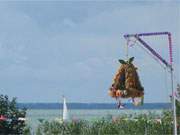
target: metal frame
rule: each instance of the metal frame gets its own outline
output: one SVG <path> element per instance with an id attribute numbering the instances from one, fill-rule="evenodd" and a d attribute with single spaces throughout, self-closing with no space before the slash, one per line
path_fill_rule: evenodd
<path id="1" fill-rule="evenodd" d="M 171 33 L 169 32 L 155 32 L 151 33 L 146 33 L 132 34 L 128 34 L 124 35 L 124 37 L 127 41 L 129 39 L 127 38 L 133 37 L 139 41 L 143 46 L 144 47 L 149 51 L 157 58 L 167 67 L 170 69 L 171 76 L 171 80 L 172 96 L 172 105 L 174 125 L 174 135 L 177 135 L 177 127 L 176 112 L 175 97 L 174 93 L 173 78 L 173 65 L 172 48 L 172 42 Z M 147 36 L 160 36 L 162 35 L 166 35 L 168 36 L 169 52 L 169 62 L 168 62 L 158 53 L 140 37 Z"/>

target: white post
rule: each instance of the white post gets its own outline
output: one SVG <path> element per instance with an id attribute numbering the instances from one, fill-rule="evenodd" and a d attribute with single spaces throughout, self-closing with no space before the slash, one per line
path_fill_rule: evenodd
<path id="1" fill-rule="evenodd" d="M 172 94 L 172 102 L 173 116 L 173 120 L 174 130 L 173 131 L 174 135 L 177 135 L 177 125 L 176 112 L 176 100 L 174 90 L 173 84 L 174 86 L 173 82 L 174 84 L 173 79 L 173 69 L 171 64 L 171 80 Z"/>

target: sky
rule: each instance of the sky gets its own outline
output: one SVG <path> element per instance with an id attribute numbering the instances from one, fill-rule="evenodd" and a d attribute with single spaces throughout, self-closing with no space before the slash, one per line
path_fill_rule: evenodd
<path id="1" fill-rule="evenodd" d="M 165 31 L 168 31 L 172 33 L 174 63 L 174 85 L 179 84 L 180 71 L 178 70 L 180 57 L 179 53 L 180 43 L 180 2 L 176 1 L 124 1 L 119 1 L 26 1 L 1 1 L 0 4 L 0 94 L 6 94 L 11 97 L 17 97 L 19 102 L 62 102 L 62 94 L 67 98 L 68 102 L 96 102 L 100 103 L 115 102 L 115 100 L 108 96 L 108 90 L 111 85 L 113 77 L 120 65 L 117 59 L 124 59 L 126 54 L 125 47 L 127 42 L 123 37 L 124 34 Z M 169 77 L 170 73 L 141 48 L 139 42 L 128 49 L 129 51 L 128 55 L 136 57 L 134 63 L 137 67 L 141 82 L 145 90 L 145 102 L 169 102 L 169 96 L 171 92 L 171 86 Z M 152 37 L 144 38 L 150 45 L 168 61 L 168 45 L 166 36 L 156 37 Z"/>

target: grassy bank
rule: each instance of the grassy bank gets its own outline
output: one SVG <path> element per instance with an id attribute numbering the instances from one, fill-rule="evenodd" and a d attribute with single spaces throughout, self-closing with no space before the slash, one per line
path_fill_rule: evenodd
<path id="1" fill-rule="evenodd" d="M 170 112 L 164 112 L 160 119 L 154 118 L 154 115 L 141 115 L 133 117 L 125 117 L 127 116 L 108 119 L 103 118 L 103 119 L 91 122 L 82 120 L 78 121 L 79 120 L 75 120 L 71 122 L 62 123 L 55 121 L 47 122 L 49 121 L 41 121 L 36 131 L 36 135 L 50 135 L 48 134 L 55 135 L 63 134 L 66 135 L 72 135 L 70 134 L 77 135 L 93 135 L 97 134 L 99 135 L 112 134 L 125 135 L 123 134 L 140 135 L 145 135 L 143 134 L 150 135 L 159 135 L 163 134 L 164 135 L 168 135 L 173 133 L 173 129 L 172 116 Z"/>

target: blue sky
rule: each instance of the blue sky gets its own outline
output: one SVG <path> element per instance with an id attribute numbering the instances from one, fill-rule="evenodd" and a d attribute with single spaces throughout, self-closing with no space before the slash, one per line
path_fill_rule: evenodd
<path id="1" fill-rule="evenodd" d="M 119 67 L 118 58 L 125 58 L 125 46 L 126 42 L 123 37 L 123 34 L 132 33 L 163 31 L 168 31 L 172 33 L 173 41 L 173 49 L 175 72 L 175 83 L 179 82 L 179 78 L 180 74 L 178 70 L 179 64 L 180 32 L 180 2 L 176 1 L 172 2 L 164 1 L 155 2 L 151 1 L 146 2 L 140 1 L 133 2 L 117 1 L 109 2 L 98 1 L 88 2 L 78 1 L 72 2 L 70 1 L 66 2 L 60 1 L 53 2 L 47 1 L 31 2 L 0 2 L 0 89 L 0 93 L 7 94 L 11 97 L 18 97 L 19 102 L 60 102 L 62 93 L 67 97 L 69 102 L 115 102 L 107 94 L 108 89 L 112 82 L 113 77 Z M 129 56 L 135 56 L 135 63 L 138 69 L 142 83 L 145 89 L 145 102 L 165 102 L 169 101 L 170 87 L 168 73 L 165 73 L 165 70 L 143 50 L 137 46 L 132 46 L 129 51 Z M 167 37 L 157 37 L 145 39 L 166 59 L 168 59 Z"/>

